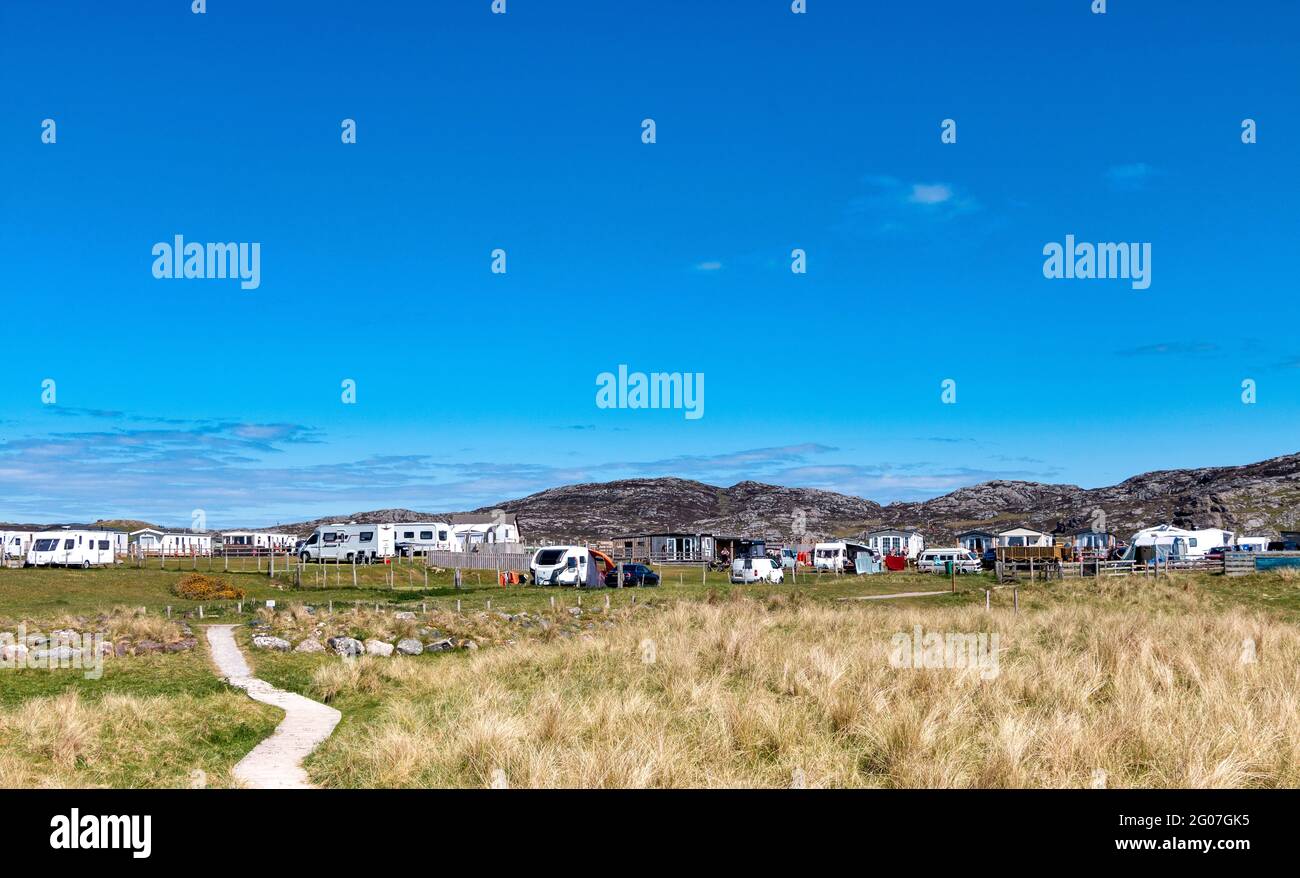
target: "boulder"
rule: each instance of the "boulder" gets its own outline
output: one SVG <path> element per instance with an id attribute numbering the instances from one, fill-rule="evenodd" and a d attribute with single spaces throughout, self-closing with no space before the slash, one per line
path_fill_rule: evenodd
<path id="1" fill-rule="evenodd" d="M 419 640 L 412 638 L 404 638 L 396 643 L 396 651 L 404 655 L 418 655 L 422 653 L 424 649 L 423 645 Z"/>
<path id="2" fill-rule="evenodd" d="M 478 643 L 472 640 L 466 640 L 461 643 L 462 648 L 473 651 L 479 649 Z"/>
<path id="3" fill-rule="evenodd" d="M 116 643 L 114 649 L 116 657 L 124 657 L 129 654 L 131 645 L 129 641 L 123 640 Z"/>
<path id="4" fill-rule="evenodd" d="M 20 664 L 25 663 L 29 651 L 26 645 L 15 643 L 4 643 L 0 645 L 0 660 L 7 663 L 11 662 Z"/>
<path id="5" fill-rule="evenodd" d="M 327 646 L 336 653 L 342 656 L 358 656 L 364 653 L 365 650 L 363 644 L 359 640 L 349 637 L 332 637 L 327 640 Z"/>
<path id="6" fill-rule="evenodd" d="M 252 638 L 253 646 L 262 649 L 268 649 L 278 651 L 288 651 L 292 648 L 290 642 L 282 638 L 266 635 L 257 635 Z"/>
<path id="7" fill-rule="evenodd" d="M 439 652 L 453 650 L 454 646 L 450 638 L 442 638 L 428 643 L 426 647 L 426 651 L 431 652 Z"/>
<path id="8" fill-rule="evenodd" d="M 394 619 L 402 621 L 413 621 L 417 618 L 415 612 L 405 611 L 399 611 L 394 613 Z"/>
<path id="9" fill-rule="evenodd" d="M 138 655 L 152 653 L 161 651 L 163 647 L 161 643 L 151 640 L 141 640 L 136 643 L 134 647 L 134 654 Z"/>
<path id="10" fill-rule="evenodd" d="M 31 658 L 39 665 L 71 661 L 72 659 L 80 657 L 81 651 L 68 646 L 58 646 L 49 648 L 35 650 Z"/>
<path id="11" fill-rule="evenodd" d="M 394 650 L 394 645 L 375 639 L 369 639 L 365 641 L 364 647 L 366 654 L 374 656 L 386 657 L 391 656 Z"/>
<path id="12" fill-rule="evenodd" d="M 295 648 L 295 652 L 308 653 L 321 653 L 325 651 L 325 648 L 317 638 L 307 638 L 300 642 Z"/>
<path id="13" fill-rule="evenodd" d="M 187 651 L 193 648 L 197 642 L 194 637 L 187 637 L 180 640 L 169 643 L 164 647 L 164 651 L 170 653 L 175 653 Z"/>

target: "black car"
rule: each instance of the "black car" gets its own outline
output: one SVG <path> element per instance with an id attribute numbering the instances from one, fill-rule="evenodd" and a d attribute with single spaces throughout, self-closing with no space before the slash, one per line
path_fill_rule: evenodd
<path id="1" fill-rule="evenodd" d="M 660 585 L 660 575 L 646 565 L 638 563 L 626 563 L 622 565 L 624 576 L 623 587 L 656 586 Z M 618 568 L 616 567 L 607 572 L 605 579 L 605 585 L 612 588 L 618 586 Z"/>

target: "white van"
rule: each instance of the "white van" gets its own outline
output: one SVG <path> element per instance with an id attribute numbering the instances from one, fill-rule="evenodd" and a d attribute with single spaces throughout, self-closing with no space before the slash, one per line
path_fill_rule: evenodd
<path id="1" fill-rule="evenodd" d="M 784 569 L 781 563 L 773 560 L 767 556 L 738 558 L 732 562 L 729 579 L 732 584 L 749 584 L 761 582 L 765 583 L 780 584 L 784 582 Z"/>
<path id="2" fill-rule="evenodd" d="M 37 531 L 26 556 L 25 562 L 27 566 L 72 566 L 86 568 L 101 564 L 113 565 L 116 560 L 112 534 L 102 531 L 76 530 Z"/>
<path id="3" fill-rule="evenodd" d="M 333 524 L 317 527 L 310 536 L 297 550 L 299 557 L 304 563 L 312 561 L 326 561 L 367 564 L 393 554 L 392 526 L 375 524 Z"/>
<path id="4" fill-rule="evenodd" d="M 548 546 L 540 548 L 535 552 L 530 562 L 530 570 L 534 583 L 540 585 L 564 585 L 588 588 L 603 587 L 604 583 L 598 562 L 586 547 L 573 545 L 563 546 Z"/>
<path id="5" fill-rule="evenodd" d="M 824 570 L 842 573 L 846 571 L 851 572 L 855 570 L 856 557 L 861 552 L 872 552 L 864 543 L 841 540 L 824 543 L 817 543 L 814 547 L 814 569 L 819 571 Z"/>
<path id="6" fill-rule="evenodd" d="M 977 573 L 981 571 L 982 565 L 980 560 L 973 552 L 961 547 L 925 549 L 917 558 L 917 568 L 918 572 L 935 573 L 945 573 L 947 563 L 951 562 L 955 565 L 957 573 Z"/>

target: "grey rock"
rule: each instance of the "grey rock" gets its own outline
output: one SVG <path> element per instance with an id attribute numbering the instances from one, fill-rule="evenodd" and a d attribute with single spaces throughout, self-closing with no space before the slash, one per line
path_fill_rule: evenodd
<path id="1" fill-rule="evenodd" d="M 327 640 L 327 644 L 330 649 L 342 656 L 359 656 L 365 652 L 364 646 L 359 640 L 349 637 L 332 637 Z"/>
<path id="2" fill-rule="evenodd" d="M 319 640 L 315 638 L 307 638 L 300 642 L 295 648 L 295 652 L 308 653 L 321 653 L 325 651 L 325 647 L 321 644 Z"/>
<path id="3" fill-rule="evenodd" d="M 423 644 L 419 640 L 412 638 L 404 638 L 396 643 L 396 651 L 404 655 L 420 655 L 424 650 Z"/>
<path id="4" fill-rule="evenodd" d="M 252 642 L 255 647 L 259 648 L 285 652 L 290 650 L 292 646 L 289 641 L 282 638 L 265 635 L 260 635 L 253 637 Z"/>
<path id="5" fill-rule="evenodd" d="M 455 648 L 450 638 L 442 638 L 429 642 L 426 646 L 426 651 L 431 652 L 438 652 L 449 651 Z"/>
<path id="6" fill-rule="evenodd" d="M 367 639 L 364 644 L 366 654 L 374 656 L 387 657 L 392 655 L 394 648 L 392 644 L 375 639 Z"/>

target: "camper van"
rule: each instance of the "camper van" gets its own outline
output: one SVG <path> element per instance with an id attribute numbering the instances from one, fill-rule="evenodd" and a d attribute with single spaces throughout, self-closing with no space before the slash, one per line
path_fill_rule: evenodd
<path id="1" fill-rule="evenodd" d="M 1233 545 L 1234 532 L 1217 529 L 1189 530 L 1166 524 L 1140 530 L 1135 534 L 1122 559 L 1144 561 L 1190 560 L 1202 558 L 1213 548 Z"/>
<path id="2" fill-rule="evenodd" d="M 842 540 L 833 542 L 817 543 L 814 548 L 814 569 L 819 571 L 854 572 L 856 568 L 856 556 L 862 552 L 871 553 L 870 549 L 863 543 Z"/>
<path id="3" fill-rule="evenodd" d="M 535 552 L 530 562 L 530 570 L 535 584 L 542 585 L 564 585 L 588 588 L 604 586 L 604 576 L 600 559 L 584 546 L 543 546 Z"/>
<path id="4" fill-rule="evenodd" d="M 732 563 L 729 579 L 732 584 L 741 584 L 764 583 L 781 584 L 784 580 L 784 568 L 780 562 L 764 555 L 763 557 L 747 557 L 735 559 Z"/>
<path id="5" fill-rule="evenodd" d="M 106 531 L 70 530 L 44 531 L 35 533 L 25 560 L 26 566 L 70 566 L 88 568 L 95 565 L 114 564 L 116 559 L 113 535 Z"/>
<path id="6" fill-rule="evenodd" d="M 926 549 L 917 558 L 917 572 L 932 573 L 946 573 L 948 563 L 953 563 L 956 573 L 977 573 L 981 571 L 982 565 L 980 558 L 964 547 Z"/>
<path id="7" fill-rule="evenodd" d="M 330 561 L 338 563 L 369 563 L 394 555 L 393 525 L 389 524 L 361 524 L 350 523 L 319 526 L 297 550 L 302 562 L 319 561 Z"/>

